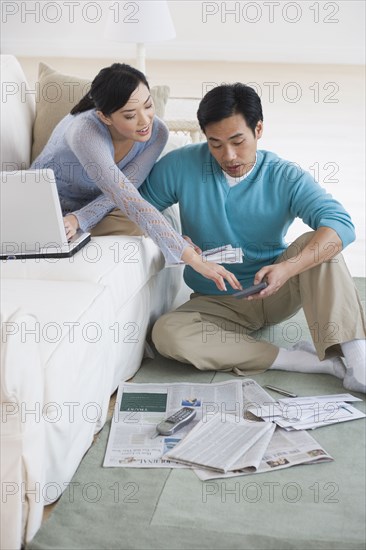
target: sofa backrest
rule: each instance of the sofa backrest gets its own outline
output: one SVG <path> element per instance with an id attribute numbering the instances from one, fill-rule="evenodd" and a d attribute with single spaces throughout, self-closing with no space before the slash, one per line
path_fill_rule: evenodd
<path id="1" fill-rule="evenodd" d="M 16 58 L 11 55 L 1 55 L 1 68 L 0 72 L 1 84 L 1 115 L 0 119 L 1 129 L 0 160 L 0 170 L 4 171 L 8 171 L 28 168 L 30 163 L 32 140 L 32 131 L 35 115 L 35 98 L 34 91 L 30 90 L 21 66 Z"/>

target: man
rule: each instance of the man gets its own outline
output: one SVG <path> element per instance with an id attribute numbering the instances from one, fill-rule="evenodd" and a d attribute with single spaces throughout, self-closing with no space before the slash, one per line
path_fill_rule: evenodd
<path id="1" fill-rule="evenodd" d="M 179 203 L 183 231 L 199 249 L 207 249 L 229 243 L 235 247 L 240 246 L 244 253 L 244 263 L 227 266 L 244 287 L 265 280 L 269 285 L 258 294 L 246 299 L 237 299 L 231 295 L 236 291 L 229 287 L 224 294 L 190 267 L 185 268 L 185 281 L 194 292 L 190 300 L 175 311 L 160 318 L 154 326 L 152 337 L 156 347 L 162 355 L 193 365 L 202 370 L 208 369 L 250 373 L 273 369 L 303 372 L 328 373 L 343 379 L 344 388 L 365 393 L 365 325 L 362 308 L 354 285 L 340 251 L 355 239 L 354 227 L 346 210 L 319 186 L 309 173 L 269 152 L 257 150 L 257 143 L 263 132 L 263 116 L 260 98 L 252 88 L 238 83 L 216 87 L 206 94 L 199 105 L 198 120 L 208 141 L 171 152 L 158 162 L 141 188 L 142 195 L 161 211 L 173 203 Z M 316 347 L 305 341 L 288 350 L 252 337 L 248 334 L 266 325 L 280 322 L 294 315 L 302 306 Z M 297 216 L 314 230 L 301 236 L 287 248 L 284 239 L 290 225 Z"/>

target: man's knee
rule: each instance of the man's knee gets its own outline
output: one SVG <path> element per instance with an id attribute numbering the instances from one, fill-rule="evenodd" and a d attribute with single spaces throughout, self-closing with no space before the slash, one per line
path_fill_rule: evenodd
<path id="1" fill-rule="evenodd" d="M 292 242 L 286 250 L 283 255 L 280 261 L 291 259 L 292 262 L 296 262 L 301 257 L 303 249 L 305 248 L 314 236 L 315 231 L 310 231 L 301 235 Z M 329 242 L 324 246 L 324 250 L 326 250 L 329 252 L 330 258 L 321 263 L 335 264 L 339 263 L 344 265 L 344 259 L 342 253 L 339 251 L 338 246 L 335 242 Z M 320 252 L 322 252 L 316 242 L 314 242 L 312 248 L 314 252 L 314 259 L 316 260 L 319 256 Z M 330 255 L 337 251 L 338 248 L 338 253 L 333 257 Z"/>
<path id="2" fill-rule="evenodd" d="M 283 259 L 287 260 L 291 258 L 294 259 L 293 261 L 301 256 L 302 251 L 305 247 L 310 241 L 313 237 L 316 231 L 310 231 L 305 233 L 304 233 L 297 238 L 290 244 L 286 250 L 283 255 Z"/>
<path id="3" fill-rule="evenodd" d="M 172 327 L 171 319 L 172 313 L 167 313 L 158 319 L 155 323 L 152 330 L 152 340 L 156 348 L 161 353 L 169 342 L 171 343 L 174 338 L 174 331 Z"/>

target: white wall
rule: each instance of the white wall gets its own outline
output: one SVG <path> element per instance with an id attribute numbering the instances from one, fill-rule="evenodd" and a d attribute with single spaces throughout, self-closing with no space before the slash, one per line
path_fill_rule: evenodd
<path id="1" fill-rule="evenodd" d="M 362 64 L 364 60 L 364 38 L 365 0 L 314 1 L 310 0 L 286 1 L 226 1 L 168 0 L 177 33 L 175 40 L 148 45 L 148 57 L 156 59 L 219 60 L 259 62 L 300 63 Z M 120 56 L 133 57 L 134 48 L 133 44 L 120 44 L 108 42 L 104 36 L 104 29 L 110 9 L 117 2 L 81 0 L 36 1 L 2 0 L 1 5 L 1 37 L 2 52 L 23 56 L 66 56 L 103 58 L 115 55 L 117 49 Z M 152 21 L 151 25 L 158 25 L 160 21 Z"/>
<path id="2" fill-rule="evenodd" d="M 225 10 L 238 4 L 234 2 L 202 2 L 194 0 L 169 2 L 177 33 L 176 40 L 147 46 L 147 73 L 151 84 L 169 84 L 172 97 L 202 97 L 208 83 L 234 82 L 257 83 L 260 88 L 265 117 L 265 135 L 259 147 L 271 150 L 312 172 L 318 168 L 321 184 L 344 204 L 354 220 L 358 237 L 357 242 L 346 249 L 345 254 L 353 275 L 365 276 L 365 116 L 364 39 L 365 1 L 340 0 L 336 2 L 308 0 L 288 1 L 270 1 L 240 2 L 241 13 L 253 18 L 259 5 L 262 9 L 262 20 L 251 24 L 241 19 L 237 24 L 233 15 L 225 19 Z M 109 4 L 103 1 L 79 0 L 25 2 L 3 0 L 1 4 L 2 52 L 18 55 L 32 87 L 37 77 L 38 61 L 42 60 L 61 72 L 91 78 L 103 67 L 115 61 L 134 62 L 134 45 L 109 43 L 102 37 Z M 297 5 L 301 7 L 302 16 L 296 24 L 284 21 L 283 14 L 290 18 L 296 16 Z M 202 9 L 218 11 L 203 22 Z M 68 6 L 74 5 L 74 21 L 70 22 Z M 269 23 L 270 5 L 275 9 L 273 23 Z M 87 22 L 97 15 L 100 7 L 101 21 Z M 299 100 L 291 99 L 297 87 L 300 91 Z M 315 8 L 319 8 L 319 23 L 314 22 Z M 49 22 L 58 12 L 61 19 L 53 24 Z M 326 17 L 340 20 L 336 23 L 325 22 Z M 38 9 L 33 15 L 25 10 L 31 7 Z M 194 109 L 190 118 L 196 118 Z"/>

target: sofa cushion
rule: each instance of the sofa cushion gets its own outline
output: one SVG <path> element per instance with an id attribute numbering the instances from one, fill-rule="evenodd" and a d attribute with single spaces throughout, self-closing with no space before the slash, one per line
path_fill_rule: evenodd
<path id="1" fill-rule="evenodd" d="M 0 158 L 0 169 L 4 171 L 27 169 L 30 161 L 32 128 L 35 115 L 35 101 L 34 94 L 30 91 L 23 71 L 19 63 L 15 57 L 11 55 L 1 55 L 1 67 L 0 71 L 1 83 L 1 115 L 0 119 L 1 127 Z"/>
<path id="2" fill-rule="evenodd" d="M 3 331 L 3 341 L 7 342 L 8 335 L 20 332 L 24 340 L 34 340 L 40 344 L 40 355 L 43 366 L 46 366 L 60 344 L 64 340 L 74 343 L 73 348 L 77 347 L 83 340 L 81 335 L 76 345 L 76 338 L 81 330 L 80 326 L 74 327 L 72 323 L 81 319 L 90 310 L 92 305 L 98 300 L 101 314 L 106 306 L 113 320 L 113 314 L 112 300 L 102 296 L 107 290 L 102 286 L 87 282 L 40 280 L 33 279 L 28 281 L 13 279 L 1 279 L 1 301 L 5 322 L 2 327 Z M 18 323 L 9 325 L 8 321 L 20 308 L 34 315 L 33 327 L 30 320 L 27 326 Z M 95 323 L 98 319 L 97 314 L 95 318 L 89 319 Z M 89 332 L 93 332 L 91 327 Z"/>
<path id="3" fill-rule="evenodd" d="M 54 128 L 63 117 L 66 116 L 85 94 L 89 91 L 91 82 L 89 79 L 85 79 L 60 73 L 44 63 L 40 63 L 38 77 L 36 118 L 33 129 L 32 161 L 39 155 L 46 144 Z M 155 105 L 156 113 L 160 118 L 164 117 L 165 105 L 169 95 L 169 86 L 155 86 L 151 88 L 151 92 Z"/>
<path id="4" fill-rule="evenodd" d="M 108 287 L 112 293 L 114 306 L 116 311 L 125 304 L 155 275 L 164 267 L 164 259 L 159 249 L 150 238 L 128 236 L 106 237 L 95 237 L 83 248 L 71 258 L 55 259 L 41 259 L 11 260 L 3 261 L 1 267 L 2 279 L 12 279 L 56 281 L 71 281 L 92 283 Z"/>

